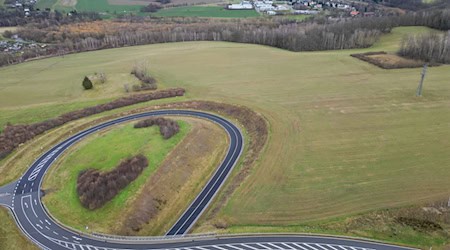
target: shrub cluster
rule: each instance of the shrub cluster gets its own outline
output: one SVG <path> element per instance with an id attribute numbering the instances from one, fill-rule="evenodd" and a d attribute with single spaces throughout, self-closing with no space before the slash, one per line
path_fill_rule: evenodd
<path id="1" fill-rule="evenodd" d="M 146 157 L 140 154 L 131 158 L 124 160 L 114 169 L 108 172 L 103 172 L 93 169 L 85 170 L 79 173 L 77 181 L 77 193 L 83 206 L 91 210 L 99 208 L 112 199 L 123 189 L 130 183 L 136 179 L 148 165 L 148 161 Z"/>
<path id="2" fill-rule="evenodd" d="M 82 118 L 95 114 L 135 104 L 152 100 L 160 99 L 179 96 L 183 96 L 185 91 L 183 88 L 174 88 L 172 89 L 168 89 L 145 94 L 134 95 L 123 97 L 107 103 L 89 107 L 60 115 L 56 118 L 28 125 L 7 125 L 1 135 L 0 133 L 0 159 L 5 157 L 21 144 L 44 132 L 74 120 Z"/>
<path id="3" fill-rule="evenodd" d="M 156 79 L 152 77 L 149 73 L 148 68 L 148 64 L 146 63 L 141 63 L 133 66 L 131 73 L 133 75 L 141 81 L 141 85 L 135 85 L 132 87 L 134 91 L 153 90 L 157 89 L 156 80 Z"/>
<path id="4" fill-rule="evenodd" d="M 140 128 L 149 127 L 155 125 L 159 126 L 160 130 L 160 134 L 165 138 L 163 139 L 168 139 L 179 132 L 179 126 L 177 122 L 173 120 L 160 117 L 156 117 L 158 118 L 151 118 L 139 121 L 134 126 L 134 128 Z"/>

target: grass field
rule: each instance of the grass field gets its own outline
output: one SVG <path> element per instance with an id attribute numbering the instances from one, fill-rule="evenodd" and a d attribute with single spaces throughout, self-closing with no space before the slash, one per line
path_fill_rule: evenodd
<path id="1" fill-rule="evenodd" d="M 186 6 L 184 7 L 177 7 L 164 9 L 160 10 L 154 14 L 152 14 L 153 16 L 164 17 L 207 17 L 228 18 L 237 18 L 256 17 L 260 15 L 254 10 L 239 10 L 237 11 L 227 10 L 222 7 L 218 6 Z"/>
<path id="2" fill-rule="evenodd" d="M 114 129 L 108 132 L 103 132 L 88 139 L 71 149 L 67 158 L 63 158 L 49 173 L 48 178 L 44 181 L 43 188 L 51 191 L 43 199 L 45 205 L 53 216 L 65 224 L 81 230 L 87 225 L 93 231 L 108 233 L 115 229 L 117 218 L 120 218 L 124 208 L 133 201 L 133 197 L 165 158 L 168 153 L 180 142 L 188 132 L 190 128 L 188 123 L 179 120 L 180 132 L 168 140 L 164 140 L 159 133 L 159 127 L 155 126 L 143 129 L 134 129 L 132 123 Z M 79 201 L 76 191 L 76 184 L 78 173 L 84 169 L 91 168 L 108 171 L 117 166 L 122 160 L 140 153 L 144 154 L 149 161 L 149 165 L 137 179 L 130 184 L 108 203 L 102 207 L 92 211 L 83 207 Z"/>
<path id="3" fill-rule="evenodd" d="M 43 10 L 47 8 L 53 8 L 53 7 L 57 2 L 57 0 L 38 0 L 35 7 L 40 9 Z"/>
<path id="4" fill-rule="evenodd" d="M 69 1 L 55 0 L 39 0 L 42 1 L 41 5 L 49 8 L 53 8 L 57 10 L 64 11 L 68 11 L 76 9 L 78 11 L 93 11 L 103 13 L 108 12 L 106 13 L 114 14 L 112 13 L 118 14 L 128 12 L 139 12 L 141 5 L 119 5 L 111 4 L 106 0 L 73 0 Z"/>
<path id="5" fill-rule="evenodd" d="M 35 246 L 29 241 L 25 237 L 19 229 L 13 220 L 13 219 L 6 209 L 0 206 L 0 219 L 1 223 L 0 232 L 0 249 L 14 249 L 31 250 L 35 250 L 40 249 Z"/>
<path id="6" fill-rule="evenodd" d="M 449 152 L 450 148 L 450 101 L 450 65 L 430 68 L 424 86 L 424 95 L 421 99 L 414 96 L 422 69 L 385 70 L 348 56 L 353 53 L 384 50 L 395 51 L 403 34 L 428 31 L 421 27 L 395 28 L 392 34 L 386 36 L 370 49 L 298 53 L 262 46 L 217 42 L 162 44 L 91 52 L 25 63 L 0 69 L 0 111 L 19 107 L 23 110 L 14 114 L 14 119 L 23 120 L 40 115 L 25 111 L 30 107 L 37 109 L 41 107 L 52 108 L 68 100 L 75 103 L 100 100 L 122 94 L 121 77 L 127 77 L 133 61 L 146 59 L 150 62 L 153 74 L 166 86 L 180 86 L 188 89 L 187 99 L 208 99 L 246 105 L 264 114 L 271 124 L 271 136 L 264 157 L 218 215 L 218 219 L 225 220 L 233 231 L 244 231 L 265 226 L 284 231 L 309 223 L 373 211 L 384 208 L 400 207 L 438 199 L 447 199 L 450 192 Z M 105 70 L 111 82 L 104 90 L 90 96 L 80 88 L 80 78 L 97 70 Z"/>

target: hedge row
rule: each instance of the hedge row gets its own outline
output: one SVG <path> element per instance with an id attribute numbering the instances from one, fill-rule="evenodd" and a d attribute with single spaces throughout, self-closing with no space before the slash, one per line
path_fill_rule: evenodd
<path id="1" fill-rule="evenodd" d="M 148 161 L 146 157 L 140 154 L 131 158 L 124 160 L 114 169 L 108 172 L 100 172 L 99 170 L 91 169 L 85 170 L 79 173 L 77 181 L 77 193 L 83 206 L 91 210 L 99 208 L 112 199 L 123 189 L 129 184 L 137 178 L 148 165 Z"/>
<path id="2" fill-rule="evenodd" d="M 160 134 L 165 138 L 163 139 L 168 139 L 179 132 L 179 126 L 177 122 L 173 120 L 160 117 L 156 117 L 158 118 L 151 118 L 139 121 L 134 126 L 134 128 L 142 128 L 149 127 L 155 125 L 159 126 L 160 130 Z"/>
<path id="3" fill-rule="evenodd" d="M 2 134 L 0 134 L 0 159 L 4 158 L 21 144 L 44 132 L 64 124 L 71 121 L 86 117 L 103 112 L 123 107 L 153 100 L 179 96 L 184 96 L 185 90 L 181 88 L 174 88 L 165 90 L 157 91 L 150 93 L 129 96 L 120 98 L 107 103 L 89 107 L 60 115 L 56 118 L 47 120 L 40 122 L 27 125 L 7 125 Z"/>

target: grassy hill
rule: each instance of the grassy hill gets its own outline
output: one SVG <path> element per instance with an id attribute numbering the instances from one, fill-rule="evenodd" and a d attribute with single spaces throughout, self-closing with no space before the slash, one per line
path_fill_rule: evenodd
<path id="1" fill-rule="evenodd" d="M 178 86 L 188 88 L 187 99 L 206 99 L 246 105 L 262 113 L 271 123 L 270 140 L 263 158 L 221 211 L 218 218 L 224 220 L 238 231 L 245 231 L 245 227 L 257 225 L 276 226 L 281 228 L 308 222 L 345 216 L 387 208 L 400 207 L 448 198 L 450 187 L 450 153 L 450 121 L 449 110 L 450 104 L 449 65 L 430 68 L 424 86 L 424 96 L 416 99 L 415 92 L 420 76 L 421 69 L 384 70 L 351 57 L 351 53 L 379 50 L 395 51 L 400 42 L 401 34 L 428 30 L 420 27 L 395 28 L 392 34 L 384 37 L 371 49 L 296 53 L 268 47 L 220 42 L 196 42 L 130 47 L 77 54 L 31 62 L 0 69 L 0 124 L 54 116 L 68 108 L 123 95 L 123 82 L 128 80 L 131 67 L 136 60 L 148 60 L 151 66 L 151 73 L 162 82 L 162 86 Z M 101 70 L 107 73 L 109 82 L 96 91 L 88 93 L 81 90 L 81 80 L 84 75 Z M 45 110 L 45 115 L 30 110 Z"/>

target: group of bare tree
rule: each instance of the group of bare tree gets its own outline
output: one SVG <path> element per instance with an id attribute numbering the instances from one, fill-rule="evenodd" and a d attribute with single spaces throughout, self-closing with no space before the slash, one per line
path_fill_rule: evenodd
<path id="1" fill-rule="evenodd" d="M 108 172 L 104 172 L 94 169 L 88 169 L 79 173 L 77 180 L 77 192 L 80 201 L 83 206 L 91 210 L 93 210 L 101 207 L 106 203 L 111 200 L 123 189 L 138 177 L 148 165 L 148 161 L 146 157 L 141 154 L 138 155 L 123 161 L 114 169 Z"/>
<path id="2" fill-rule="evenodd" d="M 152 90 L 156 90 L 157 88 L 156 79 L 150 75 L 148 62 L 138 62 L 140 63 L 135 63 L 135 64 L 132 69 L 131 74 L 135 76 L 136 78 L 140 80 L 141 84 L 134 85 L 132 86 L 133 90 L 133 91 Z"/>
<path id="3" fill-rule="evenodd" d="M 443 30 L 450 30 L 450 9 L 416 12 L 398 16 L 370 17 L 348 19 L 328 20 L 300 22 L 281 18 L 267 19 L 258 19 L 216 20 L 197 18 L 169 18 L 163 19 L 139 17 L 134 17 L 107 23 L 109 27 L 98 29 L 94 26 L 99 23 L 88 23 L 94 27 L 93 31 L 79 31 L 61 26 L 38 24 L 29 25 L 18 30 L 16 34 L 27 40 L 51 44 L 43 51 L 25 51 L 21 54 L 0 53 L 0 66 L 20 62 L 28 58 L 44 54 L 55 55 L 102 49 L 147 44 L 192 41 L 224 41 L 265 45 L 295 51 L 310 51 L 344 49 L 363 48 L 371 46 L 382 34 L 390 31 L 393 27 L 400 26 L 421 25 Z"/>
<path id="4" fill-rule="evenodd" d="M 7 125 L 0 135 L 0 159 L 5 157 L 21 144 L 44 132 L 74 120 L 100 113 L 106 111 L 152 100 L 160 99 L 179 96 L 183 96 L 185 91 L 183 88 L 173 88 L 144 94 L 134 95 L 123 97 L 107 103 L 85 108 L 80 110 L 78 110 L 63 114 L 55 118 L 31 124 L 21 125 Z"/>
<path id="5" fill-rule="evenodd" d="M 445 34 L 441 34 L 433 32 L 431 33 L 416 35 L 410 35 L 403 39 L 402 42 L 401 47 L 398 53 L 400 55 L 408 58 L 421 60 L 426 62 L 437 63 L 450 63 L 450 30 Z"/>
<path id="6" fill-rule="evenodd" d="M 158 118 L 151 118 L 137 122 L 134 126 L 134 128 L 140 128 L 149 127 L 155 125 L 159 126 L 160 130 L 160 134 L 162 135 L 164 139 L 168 139 L 179 132 L 179 126 L 177 122 L 173 120 L 160 117 L 156 117 Z"/>

